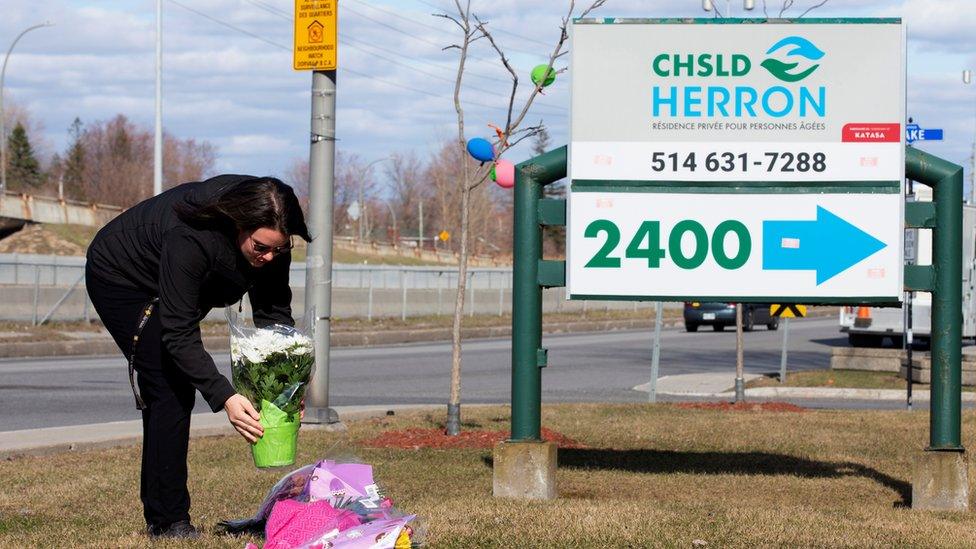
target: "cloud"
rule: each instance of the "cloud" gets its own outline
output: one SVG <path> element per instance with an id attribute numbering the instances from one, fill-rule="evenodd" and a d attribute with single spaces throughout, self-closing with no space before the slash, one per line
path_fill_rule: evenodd
<path id="1" fill-rule="evenodd" d="M 166 0 L 163 5 L 163 61 L 164 125 L 176 137 L 206 139 L 218 146 L 221 170 L 261 173 L 284 173 L 294 158 L 308 156 L 311 73 L 291 70 L 292 0 Z M 5 0 L 0 30 L 0 48 L 25 27 L 50 18 L 57 26 L 32 31 L 17 44 L 6 73 L 6 91 L 44 123 L 56 151 L 66 145 L 66 129 L 76 115 L 89 122 L 122 114 L 148 127 L 153 121 L 155 16 L 153 0 L 49 0 Z M 395 152 L 428 152 L 456 134 L 453 89 L 458 52 L 447 48 L 460 36 L 454 23 L 430 14 L 453 5 L 452 0 L 341 0 L 337 128 L 338 148 L 370 160 Z M 830 0 L 815 16 L 884 16 L 905 18 L 910 44 L 910 110 L 932 127 L 946 127 L 945 155 L 962 162 L 968 157 L 975 86 L 966 89 L 958 81 L 964 64 L 976 69 L 975 49 L 976 12 L 967 0 Z M 521 85 L 517 105 L 526 99 L 531 67 L 547 60 L 567 4 L 550 0 L 482 0 L 472 2 L 517 70 Z M 487 41 L 481 40 L 471 50 L 462 98 L 468 135 L 490 136 L 489 123 L 502 124 L 510 89 L 510 78 Z M 539 100 L 525 122 L 546 121 L 555 146 L 568 141 L 569 77 L 563 73 Z M 705 17 L 698 0 L 614 0 L 594 15 L 628 17 Z M 789 14 L 796 15 L 816 2 L 797 0 Z M 511 155 L 515 161 L 530 155 L 525 145 Z M 565 67 L 570 59 L 563 57 L 556 66 Z M 762 16 L 761 1 L 758 9 L 749 16 Z"/>

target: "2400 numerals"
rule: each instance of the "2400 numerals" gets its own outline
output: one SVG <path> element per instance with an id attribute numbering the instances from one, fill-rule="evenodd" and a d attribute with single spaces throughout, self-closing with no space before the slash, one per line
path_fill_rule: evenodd
<path id="1" fill-rule="evenodd" d="M 624 258 L 646 260 L 648 268 L 659 268 L 667 254 L 678 268 L 689 270 L 702 266 L 710 251 L 716 263 L 723 268 L 730 270 L 741 268 L 748 260 L 752 249 L 751 237 L 745 225 L 739 221 L 727 220 L 718 224 L 710 236 L 702 224 L 693 220 L 683 220 L 675 224 L 668 237 L 666 250 L 661 247 L 661 229 L 659 221 L 643 221 L 625 249 Z M 600 219 L 589 223 L 584 232 L 584 238 L 599 238 L 602 232 L 606 235 L 603 245 L 586 264 L 584 268 L 621 268 L 621 258 L 614 255 L 621 240 L 620 228 L 610 220 Z M 726 237 L 731 234 L 737 235 L 738 249 L 732 257 L 726 251 Z M 681 242 L 687 232 L 695 239 L 691 255 L 685 255 Z"/>

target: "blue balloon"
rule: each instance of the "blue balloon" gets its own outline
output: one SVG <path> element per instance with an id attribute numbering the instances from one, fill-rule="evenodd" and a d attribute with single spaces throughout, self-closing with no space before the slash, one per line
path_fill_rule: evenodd
<path id="1" fill-rule="evenodd" d="M 483 138 L 471 138 L 467 144 L 467 150 L 470 155 L 477 160 L 483 162 L 493 161 L 494 157 L 494 151 L 490 142 Z"/>

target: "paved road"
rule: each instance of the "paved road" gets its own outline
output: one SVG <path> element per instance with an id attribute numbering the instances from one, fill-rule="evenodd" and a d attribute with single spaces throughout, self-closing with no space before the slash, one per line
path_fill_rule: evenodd
<path id="1" fill-rule="evenodd" d="M 0 360 L 0 398 L 5 412 L 0 415 L 0 431 L 84 424 L 138 419 L 121 356 Z M 549 349 L 549 365 L 543 372 L 544 401 L 581 401 L 624 402 L 645 400 L 647 395 L 632 388 L 649 380 L 651 334 L 650 330 L 546 336 L 543 345 Z M 443 342 L 385 347 L 336 349 L 332 354 L 332 405 L 404 404 L 445 402 L 449 391 L 450 345 Z M 673 328 L 662 332 L 661 376 L 697 372 L 735 371 L 735 331 L 687 333 Z M 510 342 L 506 340 L 478 340 L 465 343 L 462 402 L 505 403 L 510 399 Z M 828 368 L 831 346 L 846 345 L 846 338 L 839 334 L 835 318 L 794 320 L 790 329 L 790 370 Z M 779 368 L 782 332 L 758 331 L 745 334 L 747 373 L 777 372 Z M 225 353 L 216 356 L 221 372 L 229 373 L 229 359 Z M 199 398 L 195 410 L 202 413 L 209 409 Z"/>

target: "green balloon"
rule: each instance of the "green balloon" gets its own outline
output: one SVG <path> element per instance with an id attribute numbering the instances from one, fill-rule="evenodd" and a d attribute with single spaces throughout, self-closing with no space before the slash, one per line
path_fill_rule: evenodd
<path id="1" fill-rule="evenodd" d="M 538 86 L 541 82 L 542 87 L 546 87 L 552 84 L 556 78 L 556 73 L 555 69 L 550 69 L 546 63 L 533 68 L 531 72 L 531 79 L 534 84 Z"/>

